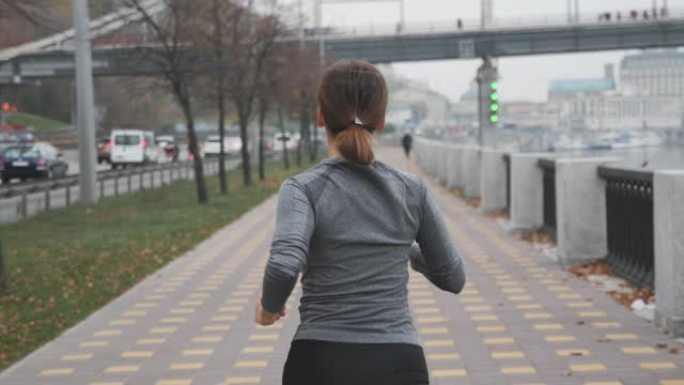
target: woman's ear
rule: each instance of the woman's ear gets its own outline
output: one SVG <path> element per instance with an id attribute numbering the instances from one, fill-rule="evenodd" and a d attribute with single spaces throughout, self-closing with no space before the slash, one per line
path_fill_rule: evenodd
<path id="1" fill-rule="evenodd" d="M 323 128 L 324 126 L 325 128 L 325 123 L 320 107 L 317 108 L 316 121 L 317 127 Z"/>

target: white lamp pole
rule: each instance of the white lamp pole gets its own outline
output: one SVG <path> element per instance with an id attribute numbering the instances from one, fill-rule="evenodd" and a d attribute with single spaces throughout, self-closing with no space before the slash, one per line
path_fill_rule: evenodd
<path id="1" fill-rule="evenodd" d="M 87 204 L 97 203 L 98 199 L 96 175 L 96 154 L 94 105 L 92 63 L 92 58 L 89 27 L 89 16 L 86 0 L 73 0 L 73 12 L 75 28 L 76 58 L 77 119 L 77 123 L 79 134 L 80 188 L 80 202 Z"/>

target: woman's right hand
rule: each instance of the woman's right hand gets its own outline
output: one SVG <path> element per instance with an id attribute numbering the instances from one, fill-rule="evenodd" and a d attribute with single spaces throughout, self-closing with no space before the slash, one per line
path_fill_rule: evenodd
<path id="1" fill-rule="evenodd" d="M 255 319 L 256 323 L 262 326 L 268 326 L 272 325 L 276 322 L 281 318 L 286 316 L 286 310 L 284 309 L 278 313 L 274 313 L 270 312 L 263 308 L 261 304 L 261 299 L 257 303 L 255 311 Z"/>

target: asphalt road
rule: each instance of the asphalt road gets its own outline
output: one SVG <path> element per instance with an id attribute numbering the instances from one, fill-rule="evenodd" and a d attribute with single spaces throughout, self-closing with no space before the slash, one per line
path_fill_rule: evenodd
<path id="1" fill-rule="evenodd" d="M 61 151 L 64 155 L 65 160 L 68 165 L 68 175 L 76 175 L 80 173 L 79 151 L 74 149 L 75 150 L 67 150 Z M 107 163 L 97 164 L 96 170 L 97 172 L 110 170 L 111 166 Z M 180 160 L 188 160 L 188 153 L 185 149 L 181 149 Z M 158 162 L 162 164 L 171 162 L 172 161 L 164 156 L 161 156 Z M 15 184 L 19 183 L 19 181 L 15 179 L 12 183 Z M 0 186 L 2 183 L 0 181 Z"/>
<path id="2" fill-rule="evenodd" d="M 25 198 L 21 196 L 0 199 L 0 224 L 13 223 L 26 217 L 30 217 L 48 208 L 53 209 L 61 208 L 78 201 L 79 197 L 79 186 L 73 186 L 68 193 L 66 188 L 27 194 Z M 142 185 L 142 189 L 158 188 L 180 179 L 194 179 L 194 174 L 192 168 L 184 168 L 180 170 L 167 170 L 144 174 L 142 178 L 138 175 L 132 175 L 130 179 L 126 176 L 101 182 L 98 185 L 100 196 L 109 197 L 140 191 Z M 218 162 L 205 163 L 205 175 L 217 175 Z M 231 170 L 237 167 L 240 162 L 236 159 L 227 161 L 227 169 Z"/>

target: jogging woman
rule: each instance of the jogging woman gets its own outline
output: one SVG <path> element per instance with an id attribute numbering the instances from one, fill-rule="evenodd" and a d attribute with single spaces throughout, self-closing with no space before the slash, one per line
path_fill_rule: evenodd
<path id="1" fill-rule="evenodd" d="M 318 125 L 327 128 L 330 158 L 311 169 L 286 181 L 280 189 L 275 233 L 264 278 L 262 298 L 256 309 L 256 321 L 263 326 L 272 324 L 285 314 L 284 306 L 301 271 L 303 293 L 299 310 L 301 321 L 291 346 L 283 374 L 283 385 L 423 385 L 429 383 L 425 357 L 412 321 L 407 298 L 408 262 L 439 288 L 457 294 L 463 289 L 465 278 L 461 260 L 446 230 L 435 202 L 424 184 L 418 177 L 398 171 L 373 158 L 373 133 L 384 128 L 388 94 L 386 83 L 380 72 L 367 62 L 341 61 L 329 68 L 323 76 L 318 95 Z"/>

